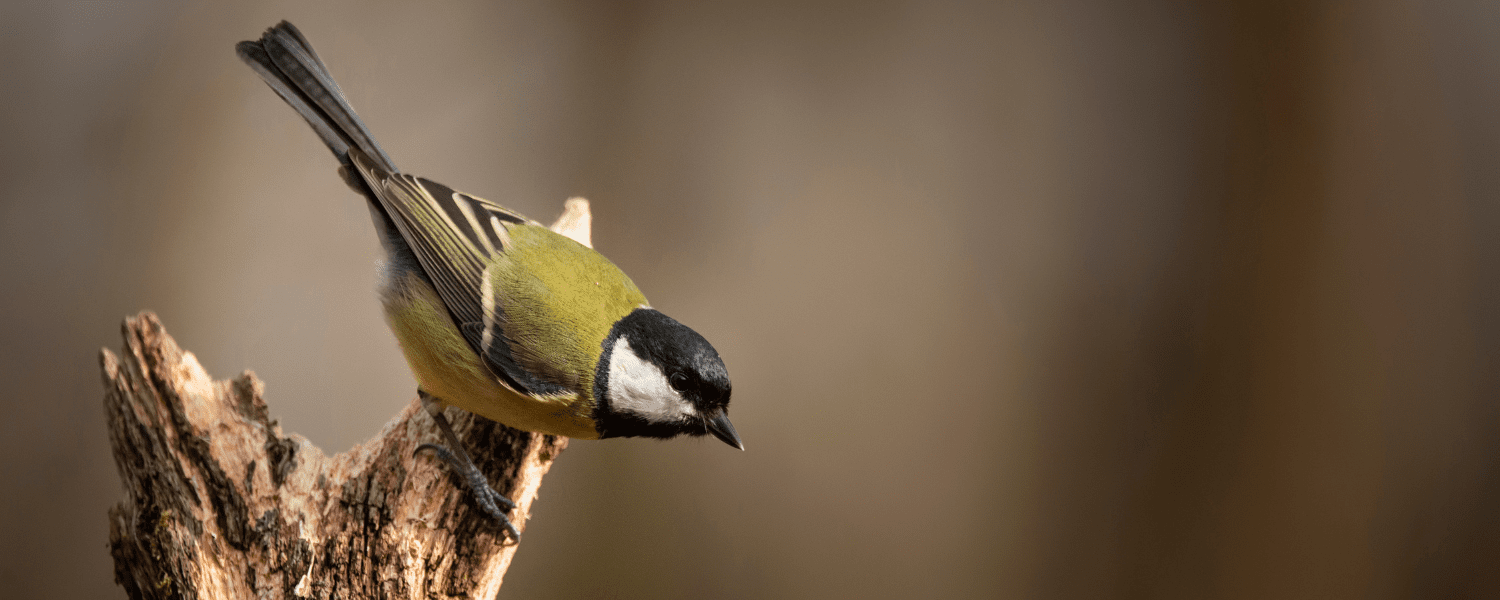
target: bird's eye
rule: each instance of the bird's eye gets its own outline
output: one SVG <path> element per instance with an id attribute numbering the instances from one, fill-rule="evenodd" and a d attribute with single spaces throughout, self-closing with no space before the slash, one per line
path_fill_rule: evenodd
<path id="1" fill-rule="evenodd" d="M 673 373 L 670 377 L 669 382 L 672 388 L 679 392 L 686 392 L 688 387 L 689 380 L 683 373 Z"/>

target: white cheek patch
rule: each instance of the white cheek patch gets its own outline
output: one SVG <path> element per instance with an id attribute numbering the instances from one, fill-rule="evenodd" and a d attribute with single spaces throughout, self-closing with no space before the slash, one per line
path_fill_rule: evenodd
<path id="1" fill-rule="evenodd" d="M 665 374 L 655 365 L 639 357 L 630 347 L 626 338 L 622 335 L 616 341 L 611 352 L 608 386 L 609 400 L 612 408 L 617 411 L 633 413 L 653 422 L 673 421 L 696 414 L 694 407 L 672 388 Z"/>

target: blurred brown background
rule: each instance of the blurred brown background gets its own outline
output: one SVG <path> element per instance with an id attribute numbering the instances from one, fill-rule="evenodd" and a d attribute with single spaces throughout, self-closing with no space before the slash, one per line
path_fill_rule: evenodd
<path id="1" fill-rule="evenodd" d="M 714 340 L 735 379 L 734 419 L 750 450 L 734 453 L 715 440 L 575 442 L 553 470 L 501 598 L 1500 598 L 1500 168 L 1500 4 L 1476 0 L 1408 1 L 618 2 L 21 2 L 0 7 L 0 169 L 5 189 L 0 215 L 0 388 L 8 399 L 0 436 L 0 587 L 11 598 L 114 598 L 104 511 L 121 496 L 102 419 L 96 349 L 117 346 L 121 317 L 148 308 L 219 378 L 251 368 L 266 380 L 273 414 L 332 453 L 368 437 L 413 396 L 414 385 L 380 316 L 374 292 L 378 251 L 364 206 L 334 175 L 335 163 L 302 122 L 234 56 L 232 45 L 287 17 L 307 33 L 398 165 L 550 221 L 570 194 L 594 200 L 596 246 L 631 274 L 656 305 Z"/>

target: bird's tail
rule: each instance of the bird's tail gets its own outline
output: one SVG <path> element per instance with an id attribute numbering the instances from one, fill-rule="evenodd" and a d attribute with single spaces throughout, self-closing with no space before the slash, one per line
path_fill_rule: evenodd
<path id="1" fill-rule="evenodd" d="M 236 49 L 240 58 L 259 74 L 268 85 L 301 115 L 342 163 L 351 168 L 350 148 L 358 148 L 379 166 L 390 172 L 398 171 L 349 104 L 324 64 L 298 29 L 286 20 L 268 29 L 259 40 L 238 42 Z"/>

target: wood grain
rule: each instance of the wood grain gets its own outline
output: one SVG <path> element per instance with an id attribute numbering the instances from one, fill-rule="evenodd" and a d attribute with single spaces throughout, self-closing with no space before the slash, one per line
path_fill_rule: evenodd
<path id="1" fill-rule="evenodd" d="M 429 453 L 413 457 L 418 444 L 441 441 L 436 427 L 415 398 L 374 437 L 345 452 L 330 456 L 301 436 L 284 432 L 270 417 L 262 382 L 248 371 L 231 380 L 213 380 L 191 353 L 182 350 L 153 313 L 143 312 L 124 321 L 122 352 L 101 351 L 107 421 L 112 448 L 126 497 L 109 511 L 110 541 L 116 580 L 132 598 L 210 598 L 221 599 L 494 598 L 517 547 L 476 505 L 457 477 Z M 497 490 L 518 502 L 511 520 L 523 531 L 544 476 L 568 439 L 520 431 L 450 407 L 448 416 L 469 453 Z M 554 229 L 588 245 L 589 214 L 587 201 L 570 200 Z"/>

